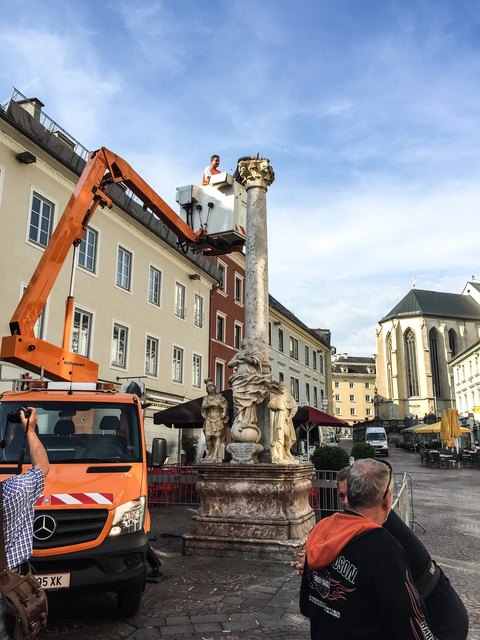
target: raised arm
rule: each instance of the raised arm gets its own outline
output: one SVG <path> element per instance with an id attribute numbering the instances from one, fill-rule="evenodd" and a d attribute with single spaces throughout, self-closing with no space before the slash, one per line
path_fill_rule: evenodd
<path id="1" fill-rule="evenodd" d="M 49 470 L 49 462 L 46 450 L 37 435 L 35 429 L 37 422 L 36 410 L 32 407 L 28 407 L 31 412 L 29 419 L 26 418 L 24 412 L 20 409 L 20 415 L 23 427 L 26 432 L 26 436 L 29 448 L 31 462 L 33 467 L 38 467 L 45 478 Z"/>

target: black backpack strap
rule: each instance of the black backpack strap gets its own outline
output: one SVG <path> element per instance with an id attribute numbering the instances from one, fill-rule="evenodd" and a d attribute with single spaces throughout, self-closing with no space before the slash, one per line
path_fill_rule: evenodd
<path id="1" fill-rule="evenodd" d="M 423 572 L 415 582 L 416 587 L 421 597 L 425 601 L 438 583 L 440 576 L 440 569 L 433 560 L 430 560 L 427 566 Z"/>
<path id="2" fill-rule="evenodd" d="M 0 571 L 5 571 L 7 568 L 6 554 L 5 547 L 4 533 L 3 516 L 4 509 L 3 508 L 3 480 L 0 484 Z"/>

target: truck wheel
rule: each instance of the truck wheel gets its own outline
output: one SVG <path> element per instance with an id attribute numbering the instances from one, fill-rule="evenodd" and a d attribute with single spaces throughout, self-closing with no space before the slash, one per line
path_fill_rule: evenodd
<path id="1" fill-rule="evenodd" d="M 144 581 L 140 580 L 133 583 L 128 587 L 118 592 L 117 604 L 118 612 L 123 617 L 132 617 L 137 613 L 140 607 L 144 589 Z"/>

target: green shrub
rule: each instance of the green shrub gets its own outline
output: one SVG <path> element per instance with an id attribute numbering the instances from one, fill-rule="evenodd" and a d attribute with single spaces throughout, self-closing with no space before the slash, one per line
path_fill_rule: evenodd
<path id="1" fill-rule="evenodd" d="M 339 470 L 349 464 L 349 456 L 346 450 L 338 446 L 325 446 L 323 447 L 319 447 L 315 449 L 311 457 L 311 461 L 317 470 Z"/>
<path id="2" fill-rule="evenodd" d="M 351 455 L 356 459 L 375 458 L 375 449 L 372 445 L 367 442 L 359 442 L 354 444 L 351 451 Z"/>
<path id="3" fill-rule="evenodd" d="M 196 458 L 198 441 L 198 436 L 191 436 L 186 434 L 182 434 L 182 448 L 186 455 L 186 460 L 187 464 L 190 462 L 194 462 Z"/>

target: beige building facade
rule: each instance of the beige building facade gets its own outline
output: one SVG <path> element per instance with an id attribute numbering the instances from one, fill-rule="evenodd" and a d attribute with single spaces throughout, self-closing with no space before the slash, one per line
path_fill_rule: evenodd
<path id="1" fill-rule="evenodd" d="M 371 419 L 375 416 L 375 392 L 376 370 L 374 357 L 357 357 L 346 354 L 337 354 L 332 357 L 332 398 L 334 415 L 352 425 L 360 421 Z"/>
<path id="2" fill-rule="evenodd" d="M 219 278 L 215 264 L 200 256 L 178 250 L 175 236 L 157 219 L 146 211 L 127 193 L 118 188 L 111 192 L 114 202 L 113 208 L 98 209 L 86 231 L 75 260 L 75 309 L 71 349 L 99 362 L 99 378 L 121 384 L 131 379 L 144 383 L 149 407 L 147 411 L 147 446 L 154 435 L 167 437 L 172 447 L 176 447 L 178 432 L 153 425 L 151 415 L 155 411 L 204 394 L 204 379 L 208 373 L 210 291 Z M 15 94 L 7 109 L 0 109 L 0 270 L 2 276 L 2 305 L 0 309 L 0 335 L 9 335 L 9 321 L 77 182 L 87 154 L 83 147 L 61 130 L 43 111 L 39 102 L 24 102 L 23 96 Z M 55 284 L 37 326 L 37 336 L 55 344 L 61 344 L 66 300 L 68 295 L 73 255 L 73 249 Z M 18 378 L 24 371 L 2 362 L 1 379 Z"/>
<path id="3" fill-rule="evenodd" d="M 306 405 L 318 408 L 328 412 L 331 411 L 330 391 L 331 381 L 331 361 L 330 330 L 310 329 L 300 320 L 272 296 L 269 296 L 269 355 L 272 372 L 275 379 L 285 382 L 296 401 L 301 405 Z"/>

